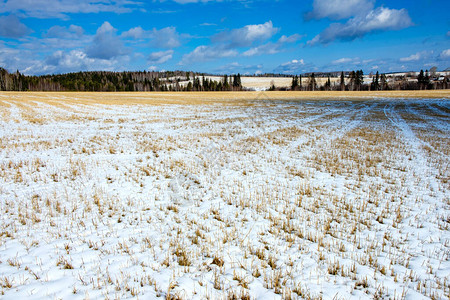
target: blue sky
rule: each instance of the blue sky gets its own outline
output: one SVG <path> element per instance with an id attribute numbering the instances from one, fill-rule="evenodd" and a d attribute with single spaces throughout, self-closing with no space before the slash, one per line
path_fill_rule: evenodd
<path id="1" fill-rule="evenodd" d="M 230 73 L 254 74 L 270 72 L 292 74 L 315 71 L 331 71 L 363 69 L 365 73 L 418 70 L 437 66 L 439 70 L 450 68 L 450 1 L 440 0 L 407 1 L 403 0 L 279 0 L 275 1 L 261 0 L 154 0 L 150 1 L 130 0 L 94 0 L 2 0 L 0 4 L 0 66 L 10 71 L 18 70 L 26 74 L 46 74 L 96 70 L 189 70 L 213 73 Z"/>

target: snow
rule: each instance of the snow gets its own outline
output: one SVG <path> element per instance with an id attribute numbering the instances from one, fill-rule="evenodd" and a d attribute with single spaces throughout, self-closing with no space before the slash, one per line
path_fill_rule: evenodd
<path id="1" fill-rule="evenodd" d="M 296 100 L 251 101 L 239 104 L 161 105 L 109 105 L 72 99 L 58 94 L 50 94 L 46 97 L 22 99 L 6 94 L 0 98 L 0 294 L 2 299 L 23 298 L 101 299 L 106 298 L 167 298 L 198 299 L 248 296 L 253 299 L 317 298 L 332 299 L 370 299 L 374 297 L 404 299 L 447 299 L 450 292 L 449 139 L 450 103 L 445 99 Z"/>

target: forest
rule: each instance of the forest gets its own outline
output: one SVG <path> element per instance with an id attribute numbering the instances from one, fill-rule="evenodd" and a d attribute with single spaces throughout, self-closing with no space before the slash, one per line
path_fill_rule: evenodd
<path id="1" fill-rule="evenodd" d="M 237 91 L 242 90 L 241 75 L 237 74 L 230 76 L 224 75 L 220 81 L 205 78 L 205 74 L 199 74 L 191 72 L 178 71 L 164 72 L 149 72 L 145 71 L 131 72 L 113 72 L 105 71 L 83 72 L 72 73 L 53 75 L 29 76 L 23 75 L 18 71 L 14 73 L 9 73 L 5 68 L 0 68 L 0 91 L 97 91 L 106 92 L 139 91 L 143 92 L 152 91 Z M 180 84 L 181 81 L 187 84 Z"/>
<path id="2" fill-rule="evenodd" d="M 160 72 L 148 71 L 122 72 L 100 71 L 81 72 L 51 75 L 29 76 L 22 74 L 18 71 L 10 74 L 5 68 L 0 68 L 0 91 L 69 91 L 128 92 L 137 91 L 141 92 L 160 91 L 240 91 L 250 89 L 242 84 L 240 74 L 216 76 L 213 77 L 209 74 L 184 71 L 170 71 Z M 362 70 L 345 72 L 317 73 L 308 73 L 292 76 L 292 84 L 287 87 L 277 87 L 273 83 L 269 90 L 312 91 L 366 91 L 389 90 L 412 90 L 445 89 L 449 88 L 449 76 L 436 75 L 436 73 L 421 70 L 418 74 L 414 73 L 396 76 L 376 73 L 365 77 Z M 265 74 L 265 77 L 287 77 L 286 75 L 276 74 Z"/>

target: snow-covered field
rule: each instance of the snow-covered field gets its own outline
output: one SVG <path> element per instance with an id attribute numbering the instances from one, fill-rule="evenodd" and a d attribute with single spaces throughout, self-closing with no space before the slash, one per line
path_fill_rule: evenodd
<path id="1" fill-rule="evenodd" d="M 277 88 L 290 88 L 292 83 L 292 77 L 250 77 L 242 76 L 241 80 L 243 88 L 256 91 L 264 91 L 269 90 L 273 83 Z M 324 78 L 319 77 L 315 79 L 317 84 L 320 86 L 324 85 L 328 79 L 326 77 Z M 212 80 L 218 81 L 222 81 L 224 77 L 216 76 L 206 76 L 205 78 Z M 338 84 L 340 79 L 334 77 L 330 79 L 333 84 Z M 306 85 L 308 81 L 308 77 L 303 77 L 302 85 Z M 187 82 L 181 82 L 182 85 L 187 85 Z M 371 82 L 371 77 L 370 80 L 366 78 L 366 82 Z"/>
<path id="2" fill-rule="evenodd" d="M 0 94 L 0 298 L 7 299 L 124 299 L 129 298 L 206 299 L 296 299 L 357 299 L 372 298 L 411 299 L 448 299 L 450 292 L 450 170 L 450 101 L 442 99 L 375 99 L 360 101 L 286 101 L 265 100 L 222 103 L 152 105 L 147 103 L 121 104 L 99 104 L 50 93 L 46 99 L 29 94 Z"/>

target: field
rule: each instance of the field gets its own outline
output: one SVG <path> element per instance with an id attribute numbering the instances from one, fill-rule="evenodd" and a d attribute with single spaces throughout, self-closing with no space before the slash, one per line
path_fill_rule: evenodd
<path id="1" fill-rule="evenodd" d="M 242 93 L 0 93 L 0 299 L 125 299 L 130 298 L 207 299 L 450 299 L 450 91 L 445 91 L 353 93 L 252 92 Z"/>
<path id="2" fill-rule="evenodd" d="M 260 91 L 268 90 L 273 84 L 279 88 L 290 88 L 292 83 L 292 77 L 250 77 L 242 76 L 241 81 L 243 88 L 251 90 Z M 325 78 L 317 77 L 316 82 L 319 87 L 324 85 L 329 78 Z M 205 78 L 212 80 L 218 81 L 218 82 L 223 80 L 223 77 L 217 76 L 206 76 Z M 329 79 L 334 86 L 334 84 L 338 85 L 341 78 L 333 77 Z M 309 79 L 305 76 L 302 80 L 302 83 L 305 87 L 307 84 Z M 179 83 L 184 86 L 187 85 L 187 81 L 183 81 Z M 347 84 L 350 79 L 346 79 Z"/>

